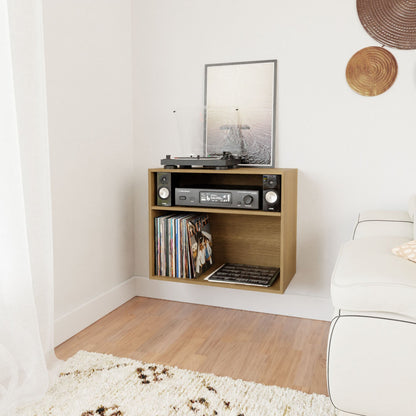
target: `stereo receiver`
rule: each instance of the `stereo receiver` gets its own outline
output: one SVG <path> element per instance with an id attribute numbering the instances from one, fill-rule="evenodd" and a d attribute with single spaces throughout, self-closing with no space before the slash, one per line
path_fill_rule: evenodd
<path id="1" fill-rule="evenodd" d="M 232 189 L 216 189 L 194 188 L 175 188 L 175 206 L 182 206 L 215 207 L 226 208 L 247 209 L 260 210 L 260 190 Z"/>

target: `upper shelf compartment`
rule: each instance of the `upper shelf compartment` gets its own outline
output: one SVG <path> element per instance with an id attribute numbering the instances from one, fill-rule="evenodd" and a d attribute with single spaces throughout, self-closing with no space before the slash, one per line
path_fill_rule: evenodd
<path id="1" fill-rule="evenodd" d="M 239 168 L 224 170 L 202 169 L 160 169 L 149 170 L 149 203 L 151 209 L 172 210 L 186 211 L 190 208 L 199 212 L 219 212 L 218 209 L 226 209 L 230 215 L 236 211 L 250 215 L 267 215 L 280 216 L 282 199 L 282 190 L 283 178 L 287 176 L 296 177 L 297 169 L 247 168 Z"/>

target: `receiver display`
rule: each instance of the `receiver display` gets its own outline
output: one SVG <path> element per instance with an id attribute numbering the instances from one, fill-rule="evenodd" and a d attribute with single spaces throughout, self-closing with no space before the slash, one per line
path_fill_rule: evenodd
<path id="1" fill-rule="evenodd" d="M 223 203 L 227 204 L 231 203 L 232 199 L 231 194 L 230 192 L 211 192 L 203 191 L 199 194 L 200 198 L 199 199 L 201 203 L 208 203 L 212 202 L 219 203 Z"/>
<path id="2" fill-rule="evenodd" d="M 178 206 L 213 207 L 256 210 L 261 209 L 260 204 L 260 191 L 257 189 L 227 189 L 189 188 L 182 188 L 178 187 L 174 189 L 175 197 L 175 205 Z"/>

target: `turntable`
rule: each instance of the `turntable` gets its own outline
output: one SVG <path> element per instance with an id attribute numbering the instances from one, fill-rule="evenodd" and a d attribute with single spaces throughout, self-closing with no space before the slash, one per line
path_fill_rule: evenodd
<path id="1" fill-rule="evenodd" d="M 176 157 L 171 157 L 171 155 L 166 155 L 166 158 L 161 160 L 161 164 L 164 168 L 168 169 L 177 168 L 190 168 L 195 167 L 199 168 L 216 169 L 225 169 L 236 168 L 241 162 L 241 158 L 236 157 L 229 152 L 223 152 L 222 156 L 202 156 Z"/>

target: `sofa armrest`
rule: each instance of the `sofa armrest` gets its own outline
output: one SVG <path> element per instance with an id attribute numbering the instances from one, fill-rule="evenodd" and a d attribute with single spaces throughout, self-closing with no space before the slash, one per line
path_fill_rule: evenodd
<path id="1" fill-rule="evenodd" d="M 409 201 L 408 208 L 410 218 L 412 219 L 414 223 L 413 240 L 416 240 L 416 194 L 414 194 L 410 197 Z"/>
<path id="2" fill-rule="evenodd" d="M 358 219 L 353 235 L 353 240 L 367 237 L 382 236 L 394 236 L 408 238 L 409 240 L 413 239 L 413 221 L 407 211 L 374 210 L 360 212 Z"/>

